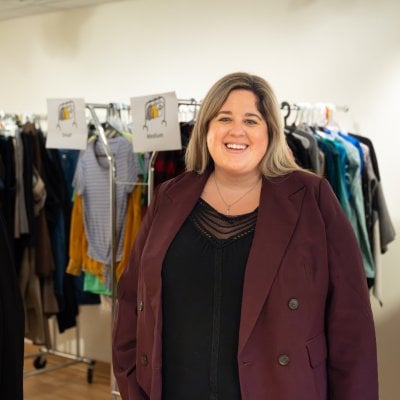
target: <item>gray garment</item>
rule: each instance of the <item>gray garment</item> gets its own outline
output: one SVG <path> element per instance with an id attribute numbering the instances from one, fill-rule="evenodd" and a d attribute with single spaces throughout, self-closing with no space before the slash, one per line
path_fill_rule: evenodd
<path id="1" fill-rule="evenodd" d="M 388 244 L 392 242 L 395 238 L 395 232 L 389 213 L 383 191 L 381 182 L 378 182 L 373 206 L 376 211 L 376 215 L 379 220 L 379 227 L 380 245 L 381 253 L 384 254 L 388 249 Z"/>
<path id="2" fill-rule="evenodd" d="M 59 311 L 58 303 L 55 294 L 53 276 L 40 279 L 36 273 L 35 262 L 36 259 L 35 248 L 29 246 L 24 249 L 19 277 L 19 284 L 24 306 L 25 322 L 25 337 L 29 339 L 35 344 L 43 344 L 51 349 L 51 344 L 48 325 L 48 317 L 57 314 Z"/>
<path id="3" fill-rule="evenodd" d="M 108 163 L 101 142 L 97 140 L 88 144 L 87 149 L 80 154 L 73 183 L 77 194 L 82 195 L 85 232 L 88 242 L 88 253 L 89 257 L 106 265 L 111 265 L 111 243 L 110 220 L 110 191 Z M 117 181 L 124 182 L 136 182 L 140 170 L 137 156 L 132 151 L 132 145 L 125 137 L 119 136 L 108 140 L 110 147 L 115 159 Z M 128 193 L 132 191 L 134 185 L 116 184 L 116 210 L 117 252 L 117 261 L 121 260 L 124 232 L 124 224 L 126 212 Z"/>
<path id="4" fill-rule="evenodd" d="M 18 130 L 15 135 L 14 147 L 15 161 L 16 185 L 15 209 L 14 218 L 15 223 L 14 228 L 14 237 L 19 239 L 20 235 L 29 233 L 29 227 L 26 209 L 25 198 L 24 180 L 23 173 L 23 161 L 24 157 L 23 150 L 23 145 L 20 134 L 20 131 Z"/>
<path id="5" fill-rule="evenodd" d="M 322 172 L 321 168 L 319 150 L 318 143 L 316 138 L 308 126 L 303 124 L 296 128 L 295 133 L 304 137 L 309 140 L 309 147 L 308 149 L 310 156 L 311 163 L 314 171 L 317 175 L 322 176 Z"/>
<path id="6" fill-rule="evenodd" d="M 368 181 L 369 201 L 368 205 L 372 220 L 372 230 L 370 239 L 375 265 L 376 273 L 373 288 L 373 294 L 378 300 L 381 306 L 383 306 L 382 269 L 380 253 L 386 252 L 387 246 L 395 237 L 395 233 L 388 211 L 381 184 L 376 176 L 370 156 L 370 150 L 368 146 L 363 143 L 360 143 L 364 154 L 364 165 L 367 172 Z"/>
<path id="7" fill-rule="evenodd" d="M 374 171 L 372 162 L 370 156 L 370 151 L 368 146 L 362 143 L 361 145 L 364 155 L 364 162 L 367 172 L 369 182 L 368 185 L 370 192 L 372 220 L 373 232 L 379 232 L 379 240 L 375 233 L 372 237 L 372 242 L 379 242 L 379 246 L 374 244 L 372 248 L 379 249 L 383 255 L 388 249 L 388 244 L 392 242 L 395 238 L 395 232 L 389 213 L 383 191 L 381 182 L 378 179 Z M 375 229 L 375 225 L 379 219 L 379 230 Z M 377 253 L 373 254 L 376 258 Z"/>
<path id="8" fill-rule="evenodd" d="M 32 247 L 26 247 L 22 259 L 21 268 L 19 276 L 19 283 L 24 305 L 25 317 L 25 337 L 31 340 L 36 344 L 45 344 L 45 323 L 40 285 L 39 279 L 35 271 L 35 249 Z"/>
<path id="9" fill-rule="evenodd" d="M 325 155 L 323 151 L 319 149 L 318 152 L 318 167 L 319 171 L 317 174 L 322 177 L 325 177 L 326 175 L 326 166 Z"/>

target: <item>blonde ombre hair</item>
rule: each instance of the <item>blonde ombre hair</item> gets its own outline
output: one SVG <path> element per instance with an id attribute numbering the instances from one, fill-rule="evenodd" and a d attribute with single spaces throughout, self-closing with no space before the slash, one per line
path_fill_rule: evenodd
<path id="1" fill-rule="evenodd" d="M 257 98 L 257 108 L 266 122 L 268 129 L 268 147 L 266 153 L 260 163 L 260 172 L 266 177 L 273 177 L 285 175 L 293 171 L 302 169 L 295 163 L 287 145 L 284 135 L 280 108 L 274 93 L 271 87 L 263 78 L 243 72 L 238 72 L 224 76 L 213 85 L 202 102 L 195 125 L 192 132 L 185 155 L 186 169 L 201 174 L 209 167 L 213 166 L 213 161 L 208 150 L 206 139 L 210 122 L 215 117 L 222 107 L 230 93 L 234 90 L 248 90 L 254 93 Z"/>

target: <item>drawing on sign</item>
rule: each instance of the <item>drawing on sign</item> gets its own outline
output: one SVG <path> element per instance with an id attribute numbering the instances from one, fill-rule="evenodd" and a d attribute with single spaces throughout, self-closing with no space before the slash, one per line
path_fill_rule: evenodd
<path id="1" fill-rule="evenodd" d="M 161 96 L 151 99 L 145 103 L 145 123 L 142 129 L 148 131 L 148 127 L 147 125 L 149 121 L 163 117 L 161 123 L 167 127 L 167 122 L 165 118 L 166 105 L 165 104 L 165 98 Z"/>
<path id="2" fill-rule="evenodd" d="M 58 110 L 58 119 L 57 128 L 61 130 L 61 122 L 64 121 L 71 121 L 72 119 L 72 125 L 77 128 L 76 118 L 75 107 L 75 103 L 72 101 L 67 101 L 60 104 L 59 103 Z"/>

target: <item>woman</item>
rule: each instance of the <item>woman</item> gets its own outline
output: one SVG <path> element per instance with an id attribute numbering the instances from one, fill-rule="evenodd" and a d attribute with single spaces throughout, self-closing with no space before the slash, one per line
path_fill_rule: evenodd
<path id="1" fill-rule="evenodd" d="M 272 90 L 262 78 L 244 73 L 234 73 L 221 78 L 210 90 L 203 102 L 186 154 L 187 173 L 160 185 L 143 222 L 128 267 L 119 283 L 117 308 L 113 338 L 113 356 L 114 370 L 123 399 L 138 400 L 378 400 L 375 334 L 367 287 L 359 250 L 351 228 L 326 180 L 297 168 L 286 147 L 278 106 Z"/>

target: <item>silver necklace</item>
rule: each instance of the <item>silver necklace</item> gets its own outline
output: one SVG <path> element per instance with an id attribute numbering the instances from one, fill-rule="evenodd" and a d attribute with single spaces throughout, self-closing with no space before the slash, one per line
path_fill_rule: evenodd
<path id="1" fill-rule="evenodd" d="M 220 198 L 226 207 L 226 209 L 225 214 L 229 215 L 231 207 L 236 204 L 241 200 L 248 194 L 253 190 L 254 190 L 260 181 L 260 180 L 256 182 L 257 183 L 253 186 L 236 200 L 230 204 L 226 202 L 222 195 L 216 179 L 215 177 L 215 173 L 214 172 L 213 177 L 217 191 L 220 197 Z"/>

